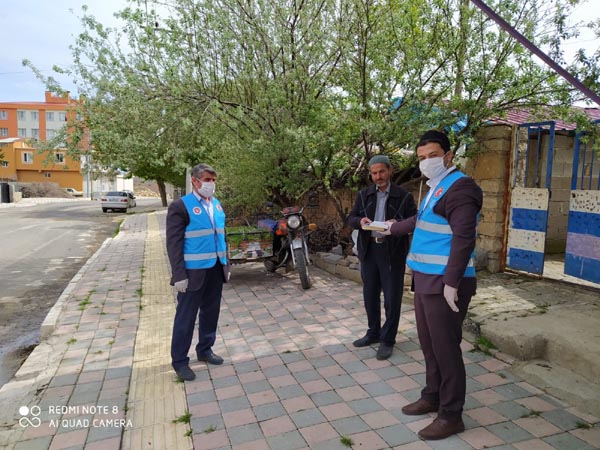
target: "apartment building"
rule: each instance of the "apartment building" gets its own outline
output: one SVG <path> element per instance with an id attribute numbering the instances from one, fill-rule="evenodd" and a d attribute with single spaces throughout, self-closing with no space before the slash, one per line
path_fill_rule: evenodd
<path id="1" fill-rule="evenodd" d="M 64 147 L 41 153 L 35 147 L 34 142 L 52 139 L 67 124 L 67 120 L 74 117 L 77 100 L 71 99 L 69 93 L 63 96 L 58 96 L 47 91 L 43 102 L 28 101 L 18 102 L 0 102 L 0 152 L 3 156 L 0 162 L 0 180 L 11 182 L 53 182 L 64 188 L 70 187 L 80 191 L 89 192 L 88 197 L 93 192 L 90 181 L 83 172 L 83 161 L 75 160 L 68 156 Z"/>
<path id="2" fill-rule="evenodd" d="M 70 98 L 69 92 L 64 96 L 56 96 L 47 91 L 43 102 L 0 102 L 0 138 L 24 138 L 46 140 L 53 138 L 57 132 L 65 126 L 67 120 L 74 112 L 77 101 Z"/>

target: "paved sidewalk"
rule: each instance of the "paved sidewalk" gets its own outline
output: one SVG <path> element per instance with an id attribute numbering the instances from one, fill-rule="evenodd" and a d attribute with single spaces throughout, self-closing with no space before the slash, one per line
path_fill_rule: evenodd
<path id="1" fill-rule="evenodd" d="M 431 421 L 431 417 L 405 417 L 399 408 L 417 398 L 425 378 L 409 293 L 404 303 L 396 351 L 388 361 L 375 360 L 375 348 L 355 349 L 350 342 L 364 333 L 365 323 L 360 286 L 313 267 L 314 288 L 303 292 L 295 274 L 267 274 L 259 263 L 233 267 L 231 284 L 226 285 L 215 352 L 226 358 L 224 366 L 207 366 L 192 359 L 197 378 L 194 382 L 178 383 L 170 367 L 168 353 L 174 306 L 164 245 L 165 211 L 146 215 L 128 215 L 117 237 L 108 241 L 82 269 L 63 304 L 54 332 L 36 348 L 14 379 L 0 390 L 0 448 L 15 449 L 266 449 L 347 449 L 342 439 L 356 449 L 411 449 L 584 450 L 600 448 L 600 420 L 576 410 L 511 374 L 505 361 L 474 351 L 468 342 L 463 345 L 468 377 L 465 432 L 442 441 L 421 441 L 415 433 Z"/>

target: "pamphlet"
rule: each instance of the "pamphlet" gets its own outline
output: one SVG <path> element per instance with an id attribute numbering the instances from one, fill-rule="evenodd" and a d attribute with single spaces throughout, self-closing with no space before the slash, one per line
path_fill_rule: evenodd
<path id="1" fill-rule="evenodd" d="M 386 231 L 389 227 L 390 224 L 388 222 L 374 221 L 370 223 L 362 226 L 363 231 L 364 230 L 377 231 Z"/>

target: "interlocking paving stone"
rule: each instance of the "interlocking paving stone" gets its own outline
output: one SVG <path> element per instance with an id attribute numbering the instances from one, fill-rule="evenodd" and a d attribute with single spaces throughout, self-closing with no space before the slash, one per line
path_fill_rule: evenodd
<path id="1" fill-rule="evenodd" d="M 500 423 L 487 426 L 486 428 L 491 432 L 502 439 L 504 441 L 508 443 L 518 442 L 532 439 L 535 437 L 525 430 L 513 423 L 513 422 L 508 421 Z"/>
<path id="2" fill-rule="evenodd" d="M 442 441 L 421 441 L 415 433 L 432 421 L 434 416 L 404 416 L 400 407 L 419 398 L 425 381 L 423 356 L 419 349 L 412 304 L 404 301 L 397 342 L 390 360 L 376 361 L 377 345 L 356 349 L 351 342 L 364 335 L 366 319 L 362 305 L 362 293 L 358 285 L 312 268 L 314 287 L 306 292 L 300 289 L 295 273 L 267 275 L 259 263 L 234 267 L 234 280 L 224 287 L 220 326 L 214 351 L 227 359 L 223 366 L 209 366 L 196 362 L 193 346 L 190 350 L 191 365 L 198 378 L 190 383 L 175 383 L 169 359 L 169 344 L 174 302 L 165 250 L 163 212 L 149 216 L 133 216 L 125 222 L 135 229 L 124 252 L 117 252 L 117 240 L 112 252 L 99 253 L 97 264 L 106 266 L 114 260 L 126 262 L 129 272 L 128 282 L 95 270 L 93 278 L 81 279 L 73 295 L 73 307 L 63 314 L 56 332 L 64 353 L 55 373 L 40 396 L 39 406 L 93 404 L 98 397 L 119 408 L 121 416 L 134 417 L 134 426 L 122 434 L 123 449 L 138 449 L 151 442 L 155 448 L 210 450 L 304 449 L 329 450 L 345 448 L 339 439 L 343 434 L 353 439 L 355 448 L 370 449 L 419 450 L 493 448 L 497 450 L 588 449 L 600 447 L 599 419 L 578 413 L 568 405 L 514 376 L 505 362 L 477 351 L 466 341 L 461 345 L 466 366 L 468 391 L 463 418 L 467 431 Z M 123 430 L 62 428 L 53 430 L 39 428 L 14 448 L 48 448 L 52 438 L 57 446 L 92 449 L 117 448 Z M 192 415 L 189 425 L 170 422 L 188 409 Z M 78 308 L 80 300 L 89 295 L 91 303 L 83 312 Z M 145 308 L 140 312 L 138 289 L 143 285 Z M 159 322 L 143 322 L 153 307 Z M 510 298 L 523 302 L 530 293 L 525 291 Z M 46 411 L 39 416 L 45 420 L 61 418 Z M 595 426 L 590 431 L 577 427 L 584 422 Z M 191 427 L 193 442 L 185 434 Z M 77 341 L 65 344 L 73 336 Z M 170 394 L 179 390 L 181 397 Z"/>
<path id="3" fill-rule="evenodd" d="M 352 434 L 370 430 L 372 428 L 363 421 L 360 417 L 356 416 L 344 418 L 331 421 L 330 423 L 340 435 L 345 436 Z"/>
<path id="4" fill-rule="evenodd" d="M 297 431 L 287 433 L 267 438 L 270 448 L 280 450 L 295 450 L 303 448 L 306 448 L 307 444 L 301 434 Z"/>
<path id="5" fill-rule="evenodd" d="M 581 419 L 565 410 L 561 409 L 555 409 L 550 411 L 545 412 L 541 415 L 544 419 L 553 424 L 559 428 L 564 431 L 575 429 L 580 422 L 581 424 Z"/>
<path id="6" fill-rule="evenodd" d="M 308 427 L 309 426 L 318 424 L 328 421 L 323 415 L 318 408 L 311 408 L 291 413 L 290 416 L 291 418 L 298 428 Z"/>
<path id="7" fill-rule="evenodd" d="M 562 433 L 543 438 L 543 441 L 557 449 L 564 450 L 595 450 L 595 448 L 589 445 L 582 440 L 568 433 Z"/>

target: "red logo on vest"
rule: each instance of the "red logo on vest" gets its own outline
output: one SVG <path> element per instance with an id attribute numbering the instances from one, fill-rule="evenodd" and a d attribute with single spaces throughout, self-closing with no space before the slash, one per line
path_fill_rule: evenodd
<path id="1" fill-rule="evenodd" d="M 193 211 L 195 215 L 200 215 L 201 213 L 201 208 L 199 207 L 195 207 L 194 206 Z"/>
<path id="2" fill-rule="evenodd" d="M 441 187 L 434 193 L 434 197 L 438 197 L 443 194 L 444 189 L 445 188 Z"/>
<path id="3" fill-rule="evenodd" d="M 217 210 L 222 212 L 223 210 L 221 205 L 219 204 L 216 205 Z"/>

